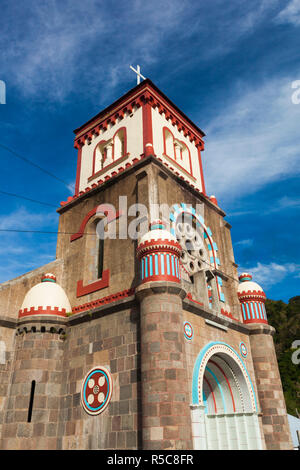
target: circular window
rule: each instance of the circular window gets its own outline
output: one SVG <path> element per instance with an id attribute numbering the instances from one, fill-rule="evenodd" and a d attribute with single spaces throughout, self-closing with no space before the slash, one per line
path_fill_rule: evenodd
<path id="1" fill-rule="evenodd" d="M 191 254 L 193 249 L 193 245 L 190 240 L 186 240 L 185 245 L 185 247 L 189 254 Z"/>

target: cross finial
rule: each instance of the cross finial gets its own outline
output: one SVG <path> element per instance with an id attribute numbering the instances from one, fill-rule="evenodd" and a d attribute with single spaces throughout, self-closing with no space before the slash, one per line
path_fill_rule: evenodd
<path id="1" fill-rule="evenodd" d="M 141 78 L 145 80 L 146 79 L 140 72 L 140 67 L 141 66 L 137 65 L 137 69 L 134 69 L 130 64 L 130 68 L 137 74 L 137 84 L 140 84 L 140 80 Z"/>

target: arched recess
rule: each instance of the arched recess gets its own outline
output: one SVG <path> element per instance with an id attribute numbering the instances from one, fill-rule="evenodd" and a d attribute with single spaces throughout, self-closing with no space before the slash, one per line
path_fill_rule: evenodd
<path id="1" fill-rule="evenodd" d="M 190 269 L 188 275 L 194 275 L 197 271 L 197 263 L 200 262 L 201 266 L 198 271 L 206 272 L 206 283 L 208 290 L 208 296 L 212 295 L 215 301 L 214 304 L 214 309 L 219 311 L 219 302 L 225 303 L 225 297 L 222 286 L 223 282 L 221 277 L 217 275 L 215 276 L 212 274 L 213 270 L 217 270 L 221 264 L 218 255 L 218 248 L 217 244 L 213 239 L 213 235 L 211 229 L 205 224 L 204 219 L 201 214 L 198 214 L 193 206 L 182 203 L 173 205 L 170 215 L 170 221 L 171 225 L 170 229 L 171 233 L 177 237 L 180 241 L 179 233 L 177 228 L 179 220 L 191 220 L 192 222 L 191 226 L 199 240 L 195 240 L 198 247 L 198 256 L 196 256 L 194 265 L 196 268 L 193 273 Z M 197 252 L 192 247 L 191 251 L 193 256 Z M 184 260 L 182 260 L 182 266 L 185 270 Z M 204 291 L 202 285 L 200 290 Z M 209 307 L 211 307 L 210 299 L 209 301 Z M 192 245 L 194 242 L 191 238 Z"/>
<path id="2" fill-rule="evenodd" d="M 92 251 L 95 259 L 99 260 L 99 242 L 96 236 L 96 229 L 97 221 L 93 220 L 94 216 L 106 215 L 107 223 L 114 221 L 122 215 L 120 211 L 116 212 L 110 204 L 103 203 L 95 207 L 88 212 L 82 220 L 78 231 L 70 236 L 70 242 L 80 239 L 85 233 L 86 228 L 89 223 L 91 226 L 91 231 L 95 236 L 89 239 L 86 236 L 85 249 L 85 259 L 89 259 L 89 252 Z M 82 279 L 77 281 L 77 298 L 105 288 L 109 286 L 110 273 L 109 269 L 103 269 L 101 278 L 93 281 L 86 284 L 83 276 L 87 269 L 83 269 L 82 274 Z M 98 264 L 92 263 L 94 267 L 94 275 L 92 272 L 92 277 L 98 278 L 99 276 Z M 89 261 L 85 261 L 85 266 L 89 266 Z"/>
<path id="3" fill-rule="evenodd" d="M 115 162 L 127 155 L 127 136 L 126 127 L 120 127 L 114 134 L 112 137 L 107 140 L 101 140 L 98 142 L 96 144 L 93 151 L 92 172 L 92 176 L 101 172 L 105 169 L 109 167 Z"/>
<path id="4" fill-rule="evenodd" d="M 193 173 L 191 155 L 190 150 L 185 142 L 181 140 L 177 139 L 168 127 L 163 127 L 163 147 L 164 149 L 163 154 L 167 157 L 175 162 L 177 167 L 182 169 L 192 176 L 193 176 Z"/>
<path id="5" fill-rule="evenodd" d="M 195 362 L 193 373 L 192 388 L 192 401 L 194 408 L 194 416 L 192 413 L 194 447 L 198 449 L 262 449 L 262 443 L 258 419 L 258 406 L 253 385 L 245 364 L 239 354 L 229 345 L 223 342 L 209 342 L 200 352 Z"/>

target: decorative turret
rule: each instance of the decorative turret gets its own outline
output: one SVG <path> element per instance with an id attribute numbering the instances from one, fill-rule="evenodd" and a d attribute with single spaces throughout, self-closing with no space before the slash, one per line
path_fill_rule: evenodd
<path id="1" fill-rule="evenodd" d="M 56 276 L 50 273 L 47 273 L 42 276 L 40 283 L 34 286 L 27 292 L 20 310 L 19 311 L 19 318 L 37 315 L 46 315 L 66 317 L 66 313 L 71 311 L 71 306 L 67 296 L 64 290 L 60 285 L 56 283 Z"/>
<path id="2" fill-rule="evenodd" d="M 166 226 L 161 220 L 150 223 L 150 231 L 143 235 L 137 249 L 137 255 L 140 261 L 141 271 L 141 279 L 142 283 L 150 281 L 164 281 L 181 282 L 179 259 L 182 251 L 182 249 L 175 236 L 166 230 Z"/>
<path id="3" fill-rule="evenodd" d="M 253 283 L 251 274 L 246 273 L 242 273 L 239 277 L 240 283 L 238 289 L 238 297 L 241 304 L 242 314 L 244 323 L 268 323 L 266 314 L 265 305 L 266 296 L 263 290 L 260 285 L 254 282 Z"/>
<path id="4" fill-rule="evenodd" d="M 180 267 L 179 259 L 182 253 L 182 249 L 175 236 L 168 231 L 165 224 L 160 220 L 151 223 L 149 232 L 142 236 L 137 248 L 137 255 L 140 262 L 141 276 L 140 285 L 135 289 L 136 296 L 140 303 L 141 373 L 141 398 L 145 419 L 142 420 L 142 431 L 143 449 L 151 450 L 158 449 L 191 449 L 192 445 L 190 400 L 190 393 L 185 355 L 185 342 L 188 335 L 180 334 L 177 327 L 184 324 L 182 299 L 187 295 L 181 284 Z M 158 402 L 153 405 L 153 395 L 154 391 Z M 167 407 L 163 403 L 167 395 L 168 399 Z M 188 333 L 191 340 L 191 328 Z M 180 390 L 180 403 L 178 398 Z"/>

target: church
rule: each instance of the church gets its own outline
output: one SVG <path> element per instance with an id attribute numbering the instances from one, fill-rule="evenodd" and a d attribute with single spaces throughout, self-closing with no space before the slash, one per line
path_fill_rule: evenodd
<path id="1" fill-rule="evenodd" d="M 276 450 L 293 449 L 284 398 L 273 341 L 274 328 L 268 324 L 265 306 L 266 294 L 249 273 L 238 274 L 231 239 L 231 228 L 215 196 L 206 193 L 202 162 L 205 134 L 148 78 L 136 86 L 74 131 L 77 160 L 75 193 L 60 204 L 56 256 L 54 261 L 0 285 L 0 450 L 140 449 L 155 450 Z"/>

